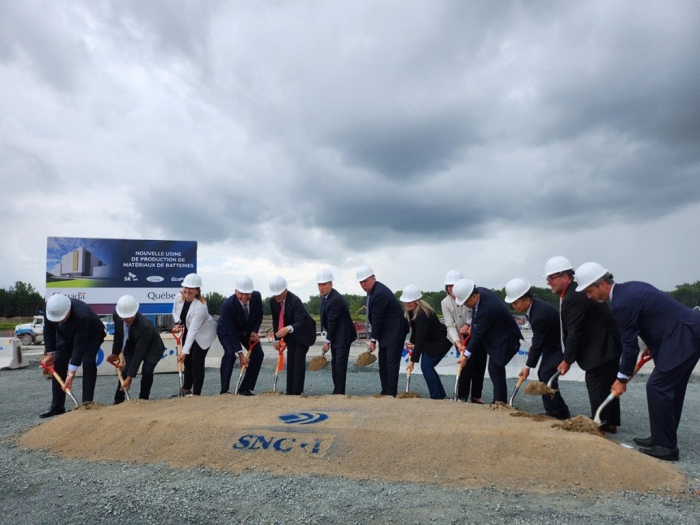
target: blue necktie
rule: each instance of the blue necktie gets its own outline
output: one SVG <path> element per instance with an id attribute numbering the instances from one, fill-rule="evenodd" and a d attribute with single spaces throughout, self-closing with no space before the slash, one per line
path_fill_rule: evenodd
<path id="1" fill-rule="evenodd" d="M 130 329 L 129 325 L 125 322 L 124 323 L 124 337 L 122 350 L 124 350 L 126 346 L 129 336 L 129 329 Z"/>

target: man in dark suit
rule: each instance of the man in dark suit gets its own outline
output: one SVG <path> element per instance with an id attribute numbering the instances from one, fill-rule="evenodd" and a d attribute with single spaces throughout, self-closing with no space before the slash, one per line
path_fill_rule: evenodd
<path id="1" fill-rule="evenodd" d="M 366 310 L 368 321 L 371 326 L 370 339 L 368 350 L 373 353 L 379 343 L 378 361 L 381 387 L 381 395 L 397 396 L 398 381 L 402 352 L 409 329 L 409 324 L 403 313 L 403 308 L 390 289 L 376 279 L 373 270 L 367 266 L 360 266 L 356 272 L 356 276 L 363 290 L 367 293 Z"/>
<path id="2" fill-rule="evenodd" d="M 532 328 L 533 336 L 525 367 L 521 370 L 519 377 L 524 380 L 528 378 L 530 369 L 537 367 L 540 357 L 542 358 L 538 371 L 538 378 L 542 383 L 547 383 L 555 373 L 563 358 L 562 343 L 558 311 L 550 304 L 540 299 L 533 298 L 530 284 L 519 278 L 514 278 L 506 286 L 506 303 L 511 303 L 514 310 L 519 313 L 525 315 Z M 570 412 L 560 393 L 556 377 L 551 385 L 555 392 L 554 398 L 549 393 L 542 396 L 543 403 L 546 415 L 560 419 L 566 419 L 570 418 Z"/>
<path id="3" fill-rule="evenodd" d="M 584 293 L 576 291 L 575 273 L 571 264 L 565 257 L 557 256 L 546 262 L 545 269 L 546 280 L 552 292 L 560 296 L 560 312 L 564 345 L 564 357 L 557 368 L 563 376 L 568 372 L 572 363 L 576 362 L 584 372 L 593 417 L 601 403 L 606 399 L 615 380 L 621 353 L 621 344 L 618 330 L 608 305 L 588 299 Z M 606 423 L 601 429 L 615 434 L 621 422 L 619 400 L 615 399 L 603 410 L 601 417 Z"/>
<path id="4" fill-rule="evenodd" d="M 488 363 L 489 376 L 493 384 L 493 402 L 507 402 L 506 366 L 518 351 L 522 336 L 515 320 L 505 304 L 491 291 L 482 287 L 476 287 L 473 281 L 467 279 L 463 279 L 454 284 L 453 291 L 457 305 L 465 305 L 473 310 L 472 319 L 471 337 L 463 355 L 458 361 L 463 368 L 472 354 L 485 350 L 489 358 Z"/>
<path id="5" fill-rule="evenodd" d="M 270 279 L 270 291 L 273 296 L 270 301 L 275 338 L 279 340 L 284 339 L 287 350 L 287 380 L 286 395 L 302 395 L 304 388 L 306 365 L 306 355 L 310 346 L 316 342 L 316 323 L 305 309 L 301 300 L 295 295 L 287 290 L 286 280 L 279 276 Z M 281 344 L 277 340 L 274 347 L 279 350 Z"/>
<path id="6" fill-rule="evenodd" d="M 128 391 L 142 364 L 142 374 L 139 399 L 148 400 L 153 382 L 155 368 L 163 356 L 165 349 L 161 336 L 150 320 L 138 312 L 139 304 L 133 296 L 125 295 L 118 300 L 114 314 L 114 335 L 112 353 L 106 358 L 110 363 L 119 364 L 121 351 L 124 353 L 124 389 Z M 114 404 L 122 403 L 125 399 L 125 394 L 119 383 L 114 398 Z"/>
<path id="7" fill-rule="evenodd" d="M 333 276 L 329 270 L 323 269 L 318 272 L 317 277 L 318 288 L 321 296 L 321 322 L 322 336 L 325 338 L 323 348 L 324 353 L 330 349 L 332 358 L 331 363 L 332 375 L 334 387 L 333 394 L 345 394 L 347 369 L 351 343 L 357 339 L 357 334 L 349 310 L 347 303 L 341 294 L 333 288 Z"/>
<path id="8" fill-rule="evenodd" d="M 73 380 L 79 367 L 83 366 L 82 402 L 93 401 L 97 372 L 96 356 L 105 337 L 104 324 L 93 310 L 81 300 L 69 298 L 61 294 L 55 294 L 47 300 L 44 327 L 44 336 L 46 355 L 41 362 L 46 365 L 54 367 L 59 376 L 66 377 L 65 388 L 72 390 Z M 52 404 L 49 410 L 39 416 L 45 418 L 65 413 L 65 392 L 54 378 L 52 384 Z"/>
<path id="9" fill-rule="evenodd" d="M 263 360 L 264 354 L 260 341 L 259 331 L 263 318 L 263 310 L 261 292 L 255 291 L 252 279 L 247 276 L 242 276 L 237 279 L 235 293 L 224 301 L 217 325 L 217 334 L 224 351 L 220 367 L 221 387 L 220 394 L 229 394 L 230 382 L 237 355 L 240 360 L 241 367 L 247 366 L 243 380 L 238 391 L 239 395 L 252 396 Z M 244 352 L 249 349 L 251 353 L 249 359 Z"/>
<path id="10" fill-rule="evenodd" d="M 639 282 L 615 283 L 612 275 L 598 263 L 585 263 L 576 271 L 579 282 L 578 290 L 584 290 L 587 296 L 596 301 L 610 300 L 613 316 L 618 324 L 622 340 L 623 354 L 612 390 L 621 395 L 626 391 L 626 384 L 632 374 L 639 351 L 638 337 L 645 343 L 654 360 L 655 367 L 646 384 L 651 436 L 647 438 L 634 438 L 635 442 L 643 447 L 641 452 L 660 459 L 674 461 L 678 460 L 677 431 L 680 422 L 687 385 L 693 370 L 700 359 L 700 314 L 684 306 L 650 284 Z"/>

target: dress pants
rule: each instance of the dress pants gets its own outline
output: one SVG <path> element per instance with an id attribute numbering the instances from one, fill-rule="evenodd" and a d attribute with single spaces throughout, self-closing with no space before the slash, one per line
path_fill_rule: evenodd
<path id="1" fill-rule="evenodd" d="M 611 388 L 617 377 L 617 373 L 619 368 L 619 359 L 615 358 L 597 367 L 586 371 L 585 376 L 585 380 L 588 391 L 592 414 L 593 418 L 599 407 L 611 392 Z M 621 422 L 619 398 L 616 398 L 608 404 L 601 414 L 601 420 L 605 421 L 608 426 L 619 426 Z"/>
<path id="2" fill-rule="evenodd" d="M 387 395 L 396 396 L 398 389 L 398 382 L 400 366 L 404 341 L 400 341 L 396 343 L 384 346 L 379 345 L 378 360 L 381 389 L 380 395 Z"/>
<path id="3" fill-rule="evenodd" d="M 244 378 L 241 384 L 240 390 L 248 390 L 253 391 L 255 388 L 260 369 L 263 361 L 264 355 L 260 342 L 253 347 L 250 357 L 248 366 L 246 369 Z M 233 350 L 228 350 L 224 349 L 224 355 L 222 358 L 220 367 L 221 387 L 220 393 L 224 393 L 230 391 L 230 383 L 237 357 L 237 353 Z"/>
<path id="4" fill-rule="evenodd" d="M 652 372 L 646 384 L 647 399 L 652 441 L 653 445 L 661 446 L 671 449 L 677 449 L 677 431 L 681 418 L 682 410 L 688 382 L 692 373 L 700 358 L 700 341 L 694 355 L 678 366 L 668 372 L 660 372 L 657 368 Z"/>
<path id="5" fill-rule="evenodd" d="M 154 380 L 154 372 L 156 364 L 151 363 L 144 361 L 141 367 L 141 378 L 139 399 L 149 400 L 151 388 Z M 121 388 L 121 384 L 117 381 L 117 389 L 114 398 L 114 402 L 123 402 L 125 399 L 125 395 Z M 133 357 L 133 352 L 124 355 L 124 360 L 125 364 L 124 368 L 124 372 L 128 371 Z"/>
<path id="6" fill-rule="evenodd" d="M 183 390 L 190 390 L 193 395 L 200 395 L 202 390 L 205 374 L 205 360 L 209 348 L 203 350 L 195 340 L 190 349 L 190 353 L 186 355 L 184 362 L 184 377 Z"/>
<path id="7" fill-rule="evenodd" d="M 447 397 L 442 383 L 438 373 L 436 372 L 435 368 L 441 361 L 445 355 L 432 357 L 426 354 L 422 354 L 420 358 L 420 364 L 422 373 L 427 385 L 431 399 L 435 399 L 439 400 Z"/>
<path id="8" fill-rule="evenodd" d="M 331 367 L 333 383 L 334 387 L 333 394 L 338 394 L 345 395 L 346 387 L 346 379 L 350 348 L 349 346 L 337 347 L 331 343 Z"/>
<path id="9" fill-rule="evenodd" d="M 548 394 L 542 396 L 543 403 L 546 415 L 560 419 L 566 419 L 570 418 L 570 412 L 559 391 L 558 377 L 552 383 L 552 387 L 556 392 L 553 398 Z M 538 371 L 538 379 L 542 382 L 546 384 L 558 369 L 556 367 L 545 367 L 541 365 Z"/>
<path id="10" fill-rule="evenodd" d="M 67 344 L 65 346 L 59 347 L 58 346 L 54 354 L 54 369 L 63 380 L 66 378 L 71 354 L 70 349 Z M 66 394 L 62 389 L 60 385 L 53 377 L 51 382 L 52 392 L 52 401 L 51 406 L 55 408 L 61 408 L 65 407 Z"/>
<path id="11" fill-rule="evenodd" d="M 286 394 L 291 395 L 301 395 L 304 389 L 306 366 L 306 357 L 309 347 L 302 345 L 297 341 L 289 341 L 287 344 L 287 379 Z"/>
<path id="12" fill-rule="evenodd" d="M 462 368 L 458 386 L 458 398 L 464 401 L 468 401 L 471 392 L 471 400 L 482 398 L 483 386 L 487 363 L 487 354 L 482 348 L 472 353 L 471 357 L 467 361 L 466 366 Z"/>
<path id="13" fill-rule="evenodd" d="M 498 366 L 490 357 L 488 360 L 488 372 L 493 385 L 493 403 L 500 401 L 500 402 L 507 403 L 507 393 L 506 370 L 504 366 Z"/>
<path id="14" fill-rule="evenodd" d="M 82 383 L 82 402 L 93 401 L 97 375 L 97 366 L 96 362 L 97 356 L 100 346 L 104 340 L 104 332 L 101 336 L 89 342 L 83 355 L 81 365 L 83 370 Z M 57 338 L 56 350 L 54 354 L 54 368 L 61 378 L 65 380 L 68 370 L 69 363 L 72 355 L 73 341 L 63 341 Z M 59 408 L 65 406 L 65 399 L 66 395 L 57 381 L 53 378 L 52 383 L 52 406 Z"/>

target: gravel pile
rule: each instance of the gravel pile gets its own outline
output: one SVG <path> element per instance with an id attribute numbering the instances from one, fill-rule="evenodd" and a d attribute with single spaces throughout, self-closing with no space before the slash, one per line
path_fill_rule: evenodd
<path id="1" fill-rule="evenodd" d="M 99 463 L 60 459 L 41 452 L 29 451 L 16 446 L 16 438 L 29 428 L 42 422 L 37 415 L 49 407 L 50 385 L 37 369 L 38 359 L 33 358 L 29 369 L 1 372 L 0 435 L 0 510 L 3 522 L 15 524 L 61 523 L 304 523 L 519 523 L 586 524 L 612 520 L 621 523 L 700 523 L 699 498 L 693 491 L 700 486 L 700 431 L 698 411 L 700 407 L 700 379 L 694 376 L 689 387 L 679 437 L 681 460 L 674 465 L 689 478 L 687 491 L 662 494 L 580 492 L 576 487 L 561 487 L 560 493 L 545 495 L 504 489 L 496 485 L 478 489 L 449 489 L 428 485 L 379 482 L 371 479 L 359 481 L 316 475 L 277 476 L 261 473 L 232 474 L 206 469 L 179 470 L 160 465 L 145 466 L 114 462 Z M 634 379 L 622 399 L 623 425 L 613 441 L 631 444 L 632 437 L 649 435 L 644 388 L 645 375 Z M 380 390 L 376 364 L 364 368 L 350 365 L 347 390 L 350 395 L 373 395 Z M 589 414 L 584 383 L 564 381 L 561 390 L 573 413 Z M 329 368 L 307 374 L 307 395 L 327 394 L 333 387 Z M 177 375 L 156 375 L 152 398 L 165 399 L 177 390 Z M 110 405 L 116 378 L 99 376 L 95 401 Z M 519 392 L 515 404 L 521 410 L 534 413 L 542 412 L 541 400 Z M 258 393 L 271 389 L 273 362 L 266 362 L 258 383 Z M 218 370 L 209 369 L 203 395 L 218 395 L 219 385 Z M 428 397 L 422 377 L 413 377 L 410 389 Z M 469 454 L 469 442 L 455 435 L 455 453 Z M 445 376 L 442 381 L 450 392 L 454 378 Z M 487 378 L 484 399 L 491 399 L 490 384 Z M 205 435 L 192 447 L 207 447 Z M 407 450 L 406 461 L 421 450 Z M 509 388 L 513 388 L 515 380 L 509 380 Z"/>

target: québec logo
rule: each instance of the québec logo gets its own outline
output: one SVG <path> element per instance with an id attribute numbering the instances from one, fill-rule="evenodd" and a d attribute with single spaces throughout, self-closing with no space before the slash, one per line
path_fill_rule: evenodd
<path id="1" fill-rule="evenodd" d="M 149 276 L 148 278 L 147 276 L 147 281 L 154 283 L 158 283 L 164 281 L 164 278 L 160 276 Z"/>

